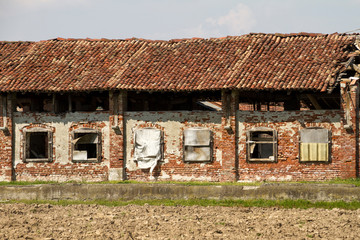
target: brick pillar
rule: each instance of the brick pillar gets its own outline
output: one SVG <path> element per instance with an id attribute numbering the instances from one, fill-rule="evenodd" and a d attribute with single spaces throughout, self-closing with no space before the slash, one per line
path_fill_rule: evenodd
<path id="1" fill-rule="evenodd" d="M 358 121 L 359 101 L 359 91 L 358 87 L 359 85 L 358 81 L 354 80 L 355 81 L 343 81 L 340 83 L 341 95 L 341 108 L 343 111 L 343 119 L 342 123 L 344 128 L 347 135 L 347 139 L 348 145 L 346 143 L 347 149 L 343 149 L 344 153 L 343 157 L 345 161 L 343 172 L 348 172 L 345 177 L 358 177 L 359 173 L 359 125 Z"/>
<path id="2" fill-rule="evenodd" d="M 124 114 L 126 110 L 127 102 L 127 91 L 122 91 L 118 92 L 110 92 L 110 126 L 110 158 L 109 181 L 116 181 L 125 180 L 124 167 L 125 156 L 124 141 L 125 137 L 124 118 Z"/>
<path id="3" fill-rule="evenodd" d="M 0 141 L 1 145 L 0 150 L 0 181 L 8 181 L 15 180 L 15 173 L 13 172 L 12 153 L 12 134 L 12 100 L 11 95 L 6 96 L 0 96 L 0 136 Z"/>
<path id="4" fill-rule="evenodd" d="M 222 143 L 220 144 L 222 152 L 222 181 L 237 181 L 237 172 L 238 163 L 237 159 L 236 132 L 237 128 L 236 119 L 236 112 L 238 108 L 238 91 L 228 91 L 222 90 L 222 103 L 223 109 L 222 124 L 223 128 L 222 133 Z"/>
<path id="5" fill-rule="evenodd" d="M 359 80 L 355 80 L 350 83 L 350 97 L 352 100 L 352 107 L 350 116 L 351 116 L 354 132 L 355 130 L 355 152 L 356 150 L 355 157 L 356 177 L 359 177 L 360 168 L 359 163 L 360 152 L 359 139 Z"/>

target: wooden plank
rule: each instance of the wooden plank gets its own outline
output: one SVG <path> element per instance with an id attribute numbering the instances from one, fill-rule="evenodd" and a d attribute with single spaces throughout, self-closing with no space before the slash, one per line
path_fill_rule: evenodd
<path id="1" fill-rule="evenodd" d="M 314 97 L 310 94 L 306 94 L 306 95 L 311 102 L 315 108 L 316 110 L 320 110 L 322 109 L 320 105 L 316 99 L 315 97 Z"/>

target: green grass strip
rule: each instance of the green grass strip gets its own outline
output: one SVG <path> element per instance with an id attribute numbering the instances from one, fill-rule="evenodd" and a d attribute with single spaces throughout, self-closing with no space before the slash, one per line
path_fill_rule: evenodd
<path id="1" fill-rule="evenodd" d="M 207 186 L 212 185 L 228 185 L 251 186 L 259 186 L 263 184 L 269 183 L 286 184 L 295 184 L 293 183 L 302 184 L 348 184 L 358 186 L 360 186 L 360 178 L 356 179 L 338 179 L 323 181 L 309 181 L 287 182 L 269 182 L 265 181 L 259 182 L 200 182 L 196 181 L 182 182 L 169 181 L 147 182 L 142 182 L 129 180 L 123 181 L 115 181 L 93 182 L 69 181 L 65 182 L 47 181 L 37 181 L 27 182 L 23 181 L 5 182 L 0 182 L 0 186 L 2 185 L 6 186 L 7 185 L 25 185 L 48 184 L 72 184 L 70 183 L 77 184 L 167 184 L 190 185 L 203 185 Z"/>
<path id="2" fill-rule="evenodd" d="M 112 207 L 116 206 L 137 205 L 141 206 L 147 204 L 147 205 L 162 206 L 212 206 L 235 207 L 262 207 L 297 208 L 303 209 L 314 208 L 332 209 L 335 208 L 351 210 L 360 209 L 360 201 L 347 202 L 343 201 L 325 202 L 313 202 L 305 200 L 266 200 L 262 199 L 252 200 L 217 200 L 199 199 L 177 200 L 171 200 L 164 199 L 160 200 L 136 200 L 126 201 L 120 200 L 116 201 L 100 200 L 83 201 L 67 200 L 52 201 L 46 200 L 17 200 L 3 201 L 2 204 L 13 203 L 40 204 L 62 205 L 63 206 L 79 204 L 92 205 L 102 205 Z"/>
<path id="3" fill-rule="evenodd" d="M 0 184 L 0 186 L 15 185 L 20 185 L 20 186 L 24 185 L 28 185 L 45 184 L 56 184 L 59 182 L 53 181 L 31 181 L 29 182 L 25 181 L 21 181 L 5 182 L 1 181 Z"/>

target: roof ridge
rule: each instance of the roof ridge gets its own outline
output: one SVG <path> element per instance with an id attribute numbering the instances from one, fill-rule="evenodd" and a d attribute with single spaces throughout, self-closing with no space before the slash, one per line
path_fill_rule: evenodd
<path id="1" fill-rule="evenodd" d="M 37 41 L 0 41 L 0 43 L 34 43 L 38 42 L 59 41 L 84 41 L 97 42 L 95 41 L 104 42 L 110 42 L 115 41 L 113 42 L 130 41 L 139 41 L 152 43 L 156 42 L 173 43 L 190 41 L 209 40 L 221 40 L 239 38 L 256 35 L 261 36 L 275 36 L 283 38 L 292 37 L 307 36 L 311 37 L 336 35 L 341 36 L 356 36 L 360 35 L 359 33 L 340 33 L 336 32 L 328 34 L 329 33 L 315 33 L 309 32 L 287 33 L 260 33 L 262 32 L 256 33 L 252 32 L 250 33 L 241 35 L 233 36 L 216 37 L 204 38 L 199 37 L 185 38 L 178 38 L 166 40 L 160 40 L 140 38 L 135 37 L 129 38 L 119 39 L 97 38 L 67 38 L 59 37 L 52 39 L 43 40 Z"/>
<path id="2" fill-rule="evenodd" d="M 301 32 L 297 33 L 256 33 L 252 32 L 247 34 L 235 36 L 214 37 L 206 38 L 197 37 L 187 38 L 177 38 L 166 40 L 161 40 L 141 38 L 134 37 L 130 38 L 120 39 L 95 38 L 66 38 L 58 37 L 54 39 L 42 40 L 39 42 L 48 41 L 101 41 L 105 42 L 106 41 L 137 41 L 153 43 L 155 42 L 174 43 L 190 41 L 209 40 L 221 40 L 239 38 L 256 35 L 261 36 L 275 36 L 284 38 L 291 37 L 307 36 L 311 37 L 324 36 L 336 35 L 341 36 L 353 36 L 359 34 L 353 34 L 339 33 L 335 32 L 330 34 L 324 33 Z"/>

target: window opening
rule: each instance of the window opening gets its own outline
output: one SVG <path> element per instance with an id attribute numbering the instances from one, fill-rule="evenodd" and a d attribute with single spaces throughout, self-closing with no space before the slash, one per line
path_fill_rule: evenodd
<path id="1" fill-rule="evenodd" d="M 33 133 L 28 133 L 29 141 L 28 145 L 27 158 L 48 158 L 48 150 L 47 146 L 48 138 L 48 134 L 45 132 L 35 132 Z"/>
<path id="2" fill-rule="evenodd" d="M 51 161 L 52 157 L 52 132 L 44 129 L 32 129 L 25 132 L 24 155 L 24 161 Z"/>
<path id="3" fill-rule="evenodd" d="M 317 110 L 333 110 L 340 109 L 340 90 L 338 86 L 335 90 L 330 93 L 299 92 L 283 91 L 274 92 L 266 91 L 262 91 L 261 94 L 256 94 L 252 91 L 245 91 L 239 93 L 239 111 L 294 111 Z"/>
<path id="4" fill-rule="evenodd" d="M 259 130 L 250 130 L 247 135 L 248 135 L 247 147 L 248 155 L 248 160 L 251 161 L 276 161 L 277 151 L 277 146 L 276 131 L 274 130 L 268 130 L 263 129 Z"/>
<path id="5" fill-rule="evenodd" d="M 153 93 L 142 91 L 144 92 L 139 92 L 129 91 L 127 95 L 128 97 L 127 103 L 127 107 L 128 111 L 190 111 L 195 110 L 202 111 L 217 111 L 221 110 L 221 95 L 220 91 L 202 92 L 151 92 Z"/>
<path id="6" fill-rule="evenodd" d="M 105 111 L 109 110 L 109 97 L 108 92 L 93 92 L 89 93 L 79 93 L 71 95 L 70 94 L 71 104 L 71 110 L 72 112 L 79 111 Z"/>
<path id="7" fill-rule="evenodd" d="M 101 151 L 101 146 L 100 133 L 95 130 L 90 129 L 92 130 L 77 130 L 77 131 L 73 133 L 73 139 L 72 143 L 73 147 L 73 155 L 72 157 L 73 161 L 100 161 Z"/>
<path id="8" fill-rule="evenodd" d="M 27 93 L 25 94 L 17 94 L 16 101 L 16 111 L 19 112 L 53 112 L 52 95 L 46 94 L 41 94 Z"/>
<path id="9" fill-rule="evenodd" d="M 55 99 L 55 113 L 62 113 L 69 112 L 69 95 L 64 93 L 65 94 L 56 94 Z"/>
<path id="10" fill-rule="evenodd" d="M 107 91 L 103 92 L 69 93 L 50 94 L 44 93 L 31 93 L 17 94 L 16 101 L 16 112 L 54 112 L 56 113 L 80 111 L 105 111 L 109 110 L 109 95 Z"/>

